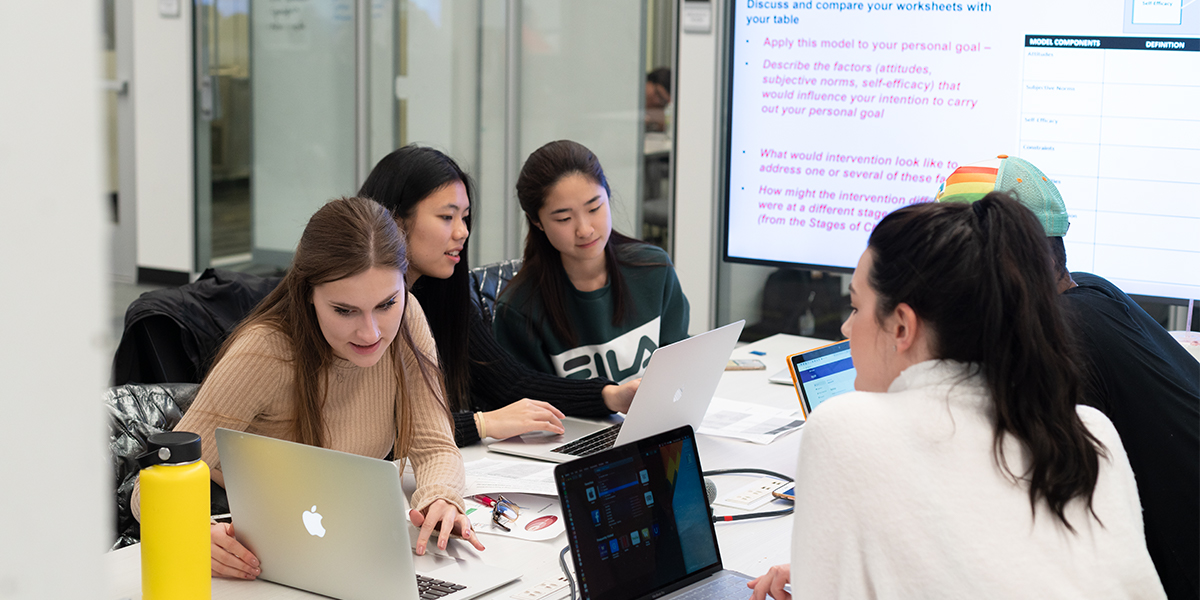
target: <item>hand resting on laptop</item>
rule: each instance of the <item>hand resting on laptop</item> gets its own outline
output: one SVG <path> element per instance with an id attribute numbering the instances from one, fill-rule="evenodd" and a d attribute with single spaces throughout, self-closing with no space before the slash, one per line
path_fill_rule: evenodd
<path id="1" fill-rule="evenodd" d="M 446 549 L 451 534 L 458 535 L 470 543 L 478 550 L 486 549 L 474 534 L 468 517 L 458 511 L 456 507 L 443 500 L 439 499 L 432 503 L 426 510 L 426 514 L 414 509 L 410 509 L 409 516 L 413 524 L 421 528 L 416 545 L 416 554 L 421 555 L 425 554 L 427 543 L 435 528 L 440 531 L 437 542 L 437 547 L 442 550 Z"/>
<path id="2" fill-rule="evenodd" d="M 564 412 L 546 402 L 524 398 L 498 409 L 484 413 L 476 413 L 476 423 L 481 438 L 487 437 L 503 439 L 536 431 L 542 431 L 558 434 L 564 433 L 561 419 L 565 417 Z"/>
<path id="3" fill-rule="evenodd" d="M 213 523 L 211 527 L 212 547 L 212 573 L 217 576 L 229 578 L 250 579 L 255 579 L 261 572 L 259 561 L 255 555 L 236 540 L 233 523 Z"/>

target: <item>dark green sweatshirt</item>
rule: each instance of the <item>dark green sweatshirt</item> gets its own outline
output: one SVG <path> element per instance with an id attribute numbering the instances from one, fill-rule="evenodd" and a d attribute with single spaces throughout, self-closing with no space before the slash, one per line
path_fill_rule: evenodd
<path id="1" fill-rule="evenodd" d="M 497 341 L 520 361 L 537 370 L 565 377 L 581 379 L 604 377 L 620 382 L 641 376 L 652 352 L 659 347 L 688 337 L 689 307 L 668 255 L 658 247 L 643 244 L 620 249 L 633 263 L 661 263 L 655 266 L 630 266 L 623 261 L 619 268 L 625 280 L 631 302 L 627 304 L 624 322 L 614 326 L 615 299 L 610 284 L 592 292 L 582 292 L 570 286 L 563 305 L 579 341 L 575 347 L 569 347 L 556 337 L 531 286 L 508 287 L 499 299 L 493 329 Z"/>

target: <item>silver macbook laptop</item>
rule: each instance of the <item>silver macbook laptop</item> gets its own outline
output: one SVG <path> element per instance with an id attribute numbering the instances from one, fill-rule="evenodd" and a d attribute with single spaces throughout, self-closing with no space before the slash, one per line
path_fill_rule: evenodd
<path id="1" fill-rule="evenodd" d="M 422 598 L 422 590 L 432 588 L 448 600 L 468 599 L 516 579 L 519 575 L 483 564 L 461 545 L 466 542 L 452 543 L 444 555 L 437 555 L 434 543 L 424 557 L 414 555 L 412 548 L 416 530 L 407 520 L 408 504 L 401 489 L 400 474 L 396 463 L 225 429 L 215 430 L 231 513 L 238 540 L 260 559 L 262 579 L 336 598 L 415 600 Z"/>
<path id="2" fill-rule="evenodd" d="M 698 427 L 704 417 L 728 360 L 744 326 L 743 320 L 656 349 L 652 355 L 630 409 L 622 423 L 607 425 L 567 418 L 563 421 L 565 434 L 557 435 L 536 432 L 493 443 L 487 447 L 491 451 L 555 462 L 564 462 L 686 424 Z"/>
<path id="3" fill-rule="evenodd" d="M 790 368 L 788 367 L 775 373 L 768 378 L 768 382 L 783 385 L 793 385 Z"/>
<path id="4" fill-rule="evenodd" d="M 708 503 L 693 430 L 688 425 L 554 467 L 556 484 L 561 501 L 581 600 L 622 600 L 672 598 L 748 598 L 747 584 L 752 578 L 738 572 L 724 569 Z"/>

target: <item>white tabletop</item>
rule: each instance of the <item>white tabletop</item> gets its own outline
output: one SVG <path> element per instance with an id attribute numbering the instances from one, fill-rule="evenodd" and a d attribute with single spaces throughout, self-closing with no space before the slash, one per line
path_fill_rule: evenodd
<path id="1" fill-rule="evenodd" d="M 829 343 L 825 340 L 779 334 L 735 349 L 731 358 L 757 358 L 767 365 L 766 371 L 726 371 L 717 387 L 717 397 L 781 408 L 796 406 L 798 399 L 793 387 L 769 383 L 766 378 L 786 367 L 786 355 Z M 787 562 L 790 552 L 791 516 L 721 523 L 716 526 L 724 566 L 756 577 L 772 565 Z M 477 554 L 483 562 L 522 573 L 523 578 L 488 594 L 483 598 L 506 599 L 543 581 L 559 576 L 558 555 L 567 542 L 563 534 L 551 541 L 533 542 L 482 533 L 480 538 L 488 550 Z M 791 476 L 794 472 L 801 431 L 784 436 L 766 446 L 736 440 L 697 435 L 703 469 L 707 470 L 746 467 L 769 469 Z M 106 554 L 105 563 L 109 578 L 106 598 L 116 599 L 141 599 L 140 546 L 136 545 Z M 244 581 L 213 578 L 213 600 L 250 598 L 267 599 L 316 598 L 320 596 L 264 581 Z M 485 457 L 497 460 L 525 460 L 488 452 L 479 444 L 461 450 L 466 462 Z M 733 476 L 715 477 L 719 491 L 739 487 L 751 479 Z M 457 553 L 475 553 L 463 542 L 453 542 Z M 733 514 L 736 510 L 717 507 L 717 514 Z"/>

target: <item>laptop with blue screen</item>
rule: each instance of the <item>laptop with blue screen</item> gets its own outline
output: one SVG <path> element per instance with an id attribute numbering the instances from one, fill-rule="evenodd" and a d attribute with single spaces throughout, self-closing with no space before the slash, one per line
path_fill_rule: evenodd
<path id="1" fill-rule="evenodd" d="M 851 357 L 849 340 L 844 340 L 788 356 L 788 363 L 793 383 L 798 393 L 802 410 L 806 419 L 818 405 L 831 398 L 854 390 L 856 372 Z"/>
<path id="2" fill-rule="evenodd" d="M 701 470 L 694 433 L 688 425 L 559 465 L 555 469 L 556 483 L 561 502 L 581 600 L 608 600 L 747 597 L 750 592 L 746 585 L 752 578 L 723 568 Z"/>

